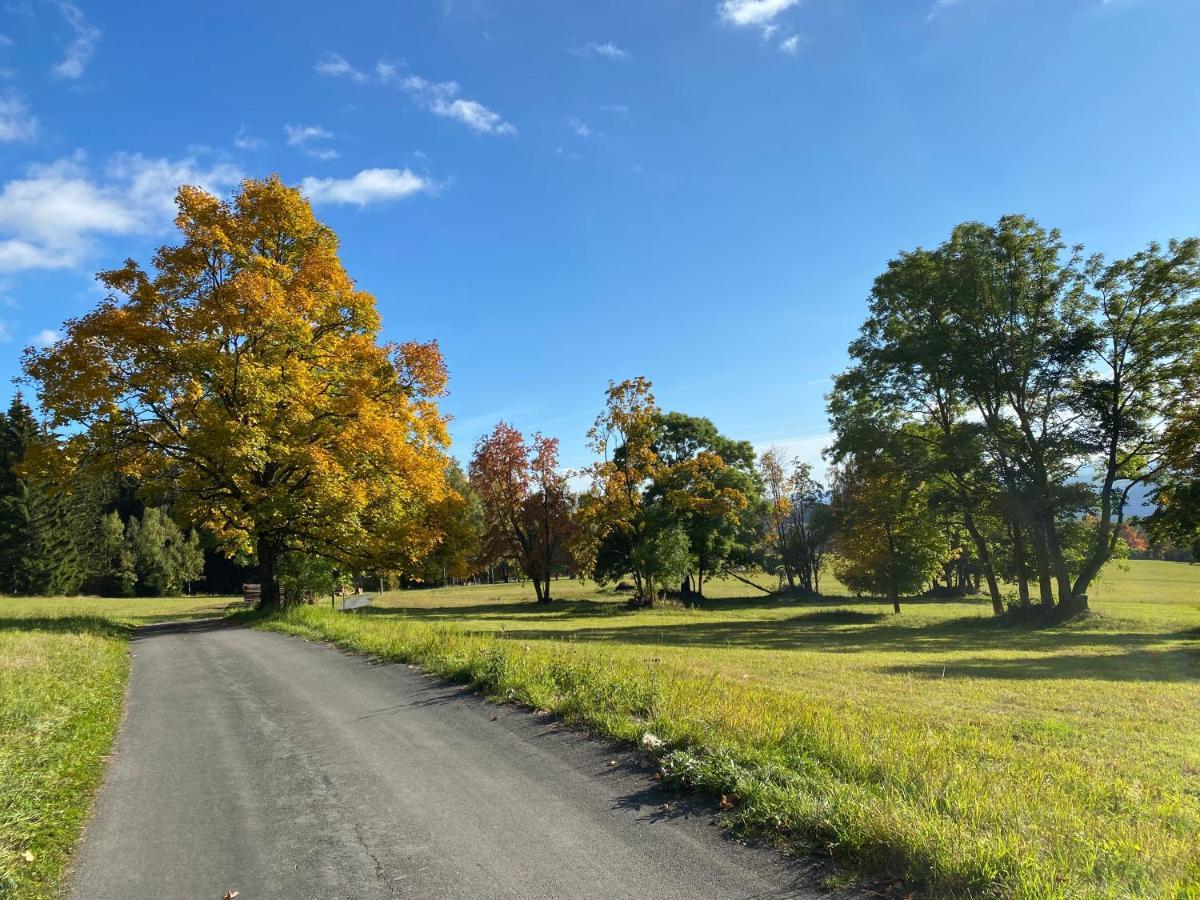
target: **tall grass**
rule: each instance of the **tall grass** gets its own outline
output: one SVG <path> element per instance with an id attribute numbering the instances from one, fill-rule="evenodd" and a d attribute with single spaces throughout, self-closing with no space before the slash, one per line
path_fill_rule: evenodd
<path id="1" fill-rule="evenodd" d="M 0 627 L 0 897 L 29 898 L 52 897 L 72 847 L 81 830 L 92 794 L 102 778 L 104 756 L 108 753 L 120 719 L 123 692 L 128 666 L 127 639 L 112 624 L 99 619 L 26 619 L 17 627 Z"/>
<path id="2" fill-rule="evenodd" d="M 56 896 L 70 853 L 81 832 L 120 721 L 124 690 L 129 670 L 129 625 L 222 612 L 226 602 L 205 598 L 158 598 L 115 600 L 92 598 L 0 598 L 0 898 L 45 898 Z"/>
<path id="3" fill-rule="evenodd" d="M 542 640 L 499 636 L 403 615 L 352 616 L 303 607 L 266 620 L 261 627 L 336 644 L 383 660 L 416 663 L 444 677 L 470 683 L 490 695 L 554 713 L 622 741 L 636 742 L 648 731 L 663 739 L 661 765 L 667 780 L 734 799 L 728 824 L 802 847 L 826 850 L 861 873 L 898 875 L 943 896 L 1071 897 L 1190 896 L 1200 893 L 1196 838 L 1200 815 L 1200 797 L 1173 773 L 1155 772 L 1149 763 L 1135 780 L 1124 767 L 1106 768 L 1104 747 L 1069 748 L 1088 738 L 1056 719 L 1011 718 L 997 729 L 987 718 L 1007 719 L 1006 709 L 962 709 L 947 722 L 880 713 L 891 701 L 884 695 L 830 702 L 829 694 L 732 674 L 730 662 L 708 668 L 698 647 L 664 653 L 664 647 L 617 643 L 620 628 L 608 629 L 605 641 Z"/>

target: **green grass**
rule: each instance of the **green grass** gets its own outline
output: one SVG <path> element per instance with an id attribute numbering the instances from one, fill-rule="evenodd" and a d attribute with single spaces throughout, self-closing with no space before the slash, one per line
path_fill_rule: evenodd
<path id="1" fill-rule="evenodd" d="M 226 604 L 207 598 L 104 600 L 85 598 L 0 598 L 0 897 L 40 898 L 54 896 L 71 850 L 80 833 L 120 721 L 123 696 L 129 668 L 129 626 L 154 621 L 219 614 Z"/>
<path id="2" fill-rule="evenodd" d="M 828 851 L 859 873 L 899 875 L 935 894 L 1034 897 L 1200 897 L 1200 566 L 1134 561 L 1127 572 L 1111 570 L 1091 598 L 1098 617 L 1049 629 L 995 624 L 986 601 L 909 603 L 899 617 L 879 602 L 838 596 L 799 602 L 771 600 L 734 582 L 713 583 L 703 609 L 623 610 L 620 597 L 569 581 L 554 584 L 563 599 L 543 608 L 525 600 L 532 592 L 518 585 L 398 592 L 383 598 L 387 607 L 354 616 L 308 606 L 263 623 L 280 631 L 331 641 L 385 659 L 417 662 L 441 675 L 472 682 L 493 695 L 549 710 L 628 742 L 649 731 L 666 740 L 663 769 L 669 779 L 737 800 L 727 817 L 731 826 L 773 836 L 797 846 Z"/>

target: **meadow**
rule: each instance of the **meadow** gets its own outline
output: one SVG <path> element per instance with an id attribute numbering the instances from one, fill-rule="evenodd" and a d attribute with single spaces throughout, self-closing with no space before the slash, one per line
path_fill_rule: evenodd
<path id="1" fill-rule="evenodd" d="M 495 698 L 546 710 L 632 745 L 653 734 L 665 780 L 710 795 L 727 827 L 768 838 L 791 851 L 833 856 L 844 880 L 876 884 L 898 878 L 921 895 L 1032 897 L 1200 897 L 1200 566 L 1139 561 L 1109 571 L 1091 597 L 1095 616 L 1054 628 L 993 621 L 987 600 L 913 600 L 896 616 L 880 601 L 848 596 L 830 580 L 824 597 L 803 600 L 771 598 L 733 580 L 711 582 L 701 607 L 626 610 L 623 596 L 590 583 L 556 580 L 553 604 L 533 604 L 529 585 L 509 584 L 389 592 L 364 613 L 337 613 L 320 604 L 270 616 L 242 613 L 258 626 L 337 644 L 381 659 L 416 663 L 446 677 L 472 683 Z M 121 717 L 131 625 L 224 613 L 225 599 L 2 599 L 0 603 L 0 896 L 53 896 L 84 821 Z"/>
<path id="2" fill-rule="evenodd" d="M 832 854 L 849 878 L 902 878 L 925 893 L 947 896 L 1081 897 L 1200 896 L 1200 567 L 1136 560 L 1125 571 L 1112 567 L 1092 593 L 1093 617 L 1053 628 L 993 621 L 987 601 L 913 600 L 896 616 L 880 601 L 835 594 L 811 600 L 775 600 L 732 581 L 713 582 L 701 608 L 623 609 L 623 597 L 581 582 L 555 581 L 555 603 L 535 606 L 529 587 L 516 584 L 392 592 L 361 616 L 311 606 L 273 617 L 264 627 L 326 640 L 385 659 L 415 662 L 443 675 L 472 682 L 494 696 L 548 710 L 624 741 L 639 742 L 647 732 L 660 739 L 664 778 L 724 798 L 726 824 L 803 851 Z"/>
<path id="3" fill-rule="evenodd" d="M 106 600 L 87 598 L 4 598 L 0 598 L 0 897 L 42 898 L 56 895 L 71 850 L 83 826 L 119 724 L 129 665 L 130 627 L 151 622 L 222 614 L 226 601 L 203 598 Z"/>

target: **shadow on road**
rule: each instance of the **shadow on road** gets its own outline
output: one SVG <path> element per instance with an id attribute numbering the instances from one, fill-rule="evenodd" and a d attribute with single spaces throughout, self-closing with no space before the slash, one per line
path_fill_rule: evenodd
<path id="1" fill-rule="evenodd" d="M 162 622 L 139 626 L 134 629 L 132 641 L 138 641 L 166 635 L 195 634 L 201 634 L 231 628 L 240 627 L 240 622 L 224 617 L 209 618 Z"/>

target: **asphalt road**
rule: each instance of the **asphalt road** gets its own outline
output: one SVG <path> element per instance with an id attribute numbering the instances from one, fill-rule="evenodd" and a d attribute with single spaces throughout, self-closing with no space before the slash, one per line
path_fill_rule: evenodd
<path id="1" fill-rule="evenodd" d="M 638 757 L 534 714 L 488 702 L 403 666 L 383 665 L 286 636 L 207 624 L 146 628 L 136 637 L 127 711 L 115 754 L 71 873 L 71 896 L 83 900 L 130 898 L 220 900 L 227 891 L 239 891 L 239 900 L 266 898 L 640 898 L 815 897 L 816 870 L 767 850 L 741 846 L 712 826 L 712 811 L 664 795 Z"/>

